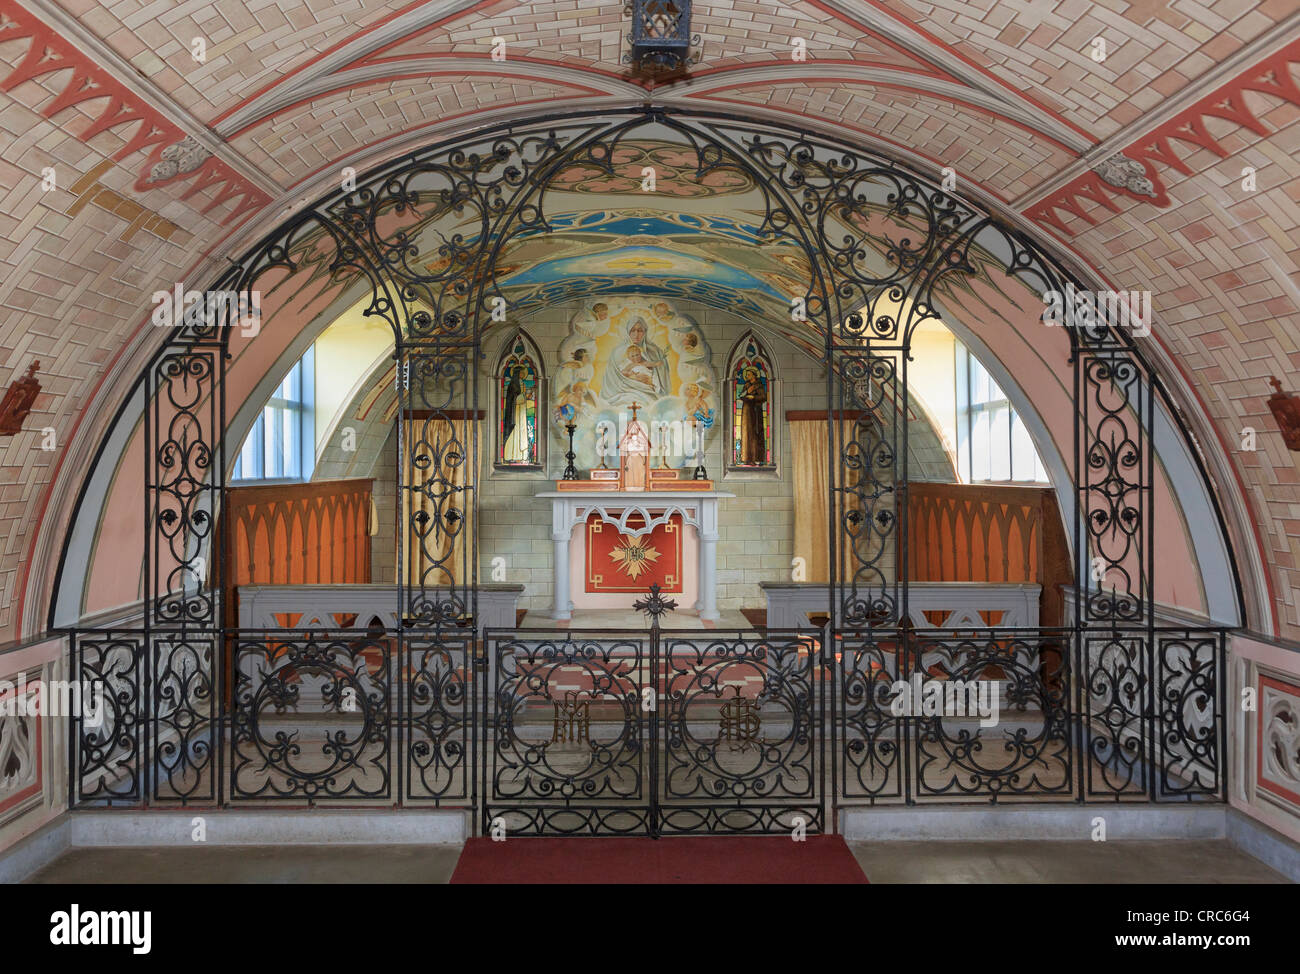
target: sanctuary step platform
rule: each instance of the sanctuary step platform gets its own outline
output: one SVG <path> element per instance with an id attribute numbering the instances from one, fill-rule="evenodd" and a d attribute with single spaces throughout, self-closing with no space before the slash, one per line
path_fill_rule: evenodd
<path id="1" fill-rule="evenodd" d="M 630 609 L 574 609 L 570 619 L 558 620 L 544 611 L 529 610 L 522 624 L 527 629 L 617 630 L 649 630 L 650 624 L 646 614 Z M 705 628 L 749 630 L 753 628 L 740 611 L 722 609 L 716 622 L 701 620 L 699 612 L 689 609 L 680 609 L 660 616 L 660 628 L 664 630 L 683 630 Z"/>

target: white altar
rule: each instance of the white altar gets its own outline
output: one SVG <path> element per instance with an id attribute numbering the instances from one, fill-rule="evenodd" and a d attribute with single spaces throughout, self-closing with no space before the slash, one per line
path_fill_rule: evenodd
<path id="1" fill-rule="evenodd" d="M 717 491 L 576 491 L 542 491 L 536 497 L 550 501 L 552 508 L 552 523 L 554 595 L 553 618 L 564 621 L 572 618 L 570 547 L 574 529 L 595 515 L 622 534 L 638 538 L 669 522 L 674 515 L 679 516 L 683 524 L 695 528 L 698 541 L 697 599 L 694 605 L 702 621 L 717 621 L 716 558 L 718 534 L 718 502 L 734 494 Z M 634 518 L 641 523 L 628 527 Z"/>

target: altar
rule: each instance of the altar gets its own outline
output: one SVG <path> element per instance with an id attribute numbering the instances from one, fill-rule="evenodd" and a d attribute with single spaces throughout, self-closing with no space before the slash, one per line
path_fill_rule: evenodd
<path id="1" fill-rule="evenodd" d="M 612 528 L 621 539 L 645 539 L 658 532 L 678 526 L 682 535 L 687 527 L 694 529 L 694 539 L 679 537 L 678 542 L 685 550 L 694 549 L 690 567 L 694 586 L 683 583 L 683 591 L 703 622 L 718 621 L 716 574 L 719 502 L 735 495 L 715 490 L 568 490 L 539 492 L 535 497 L 551 502 L 552 513 L 554 599 L 552 615 L 555 620 L 571 620 L 574 607 L 575 558 L 592 557 L 590 545 L 575 545 L 575 528 L 582 527 L 585 536 L 589 524 Z M 628 607 L 644 593 L 649 582 L 615 598 Z"/>

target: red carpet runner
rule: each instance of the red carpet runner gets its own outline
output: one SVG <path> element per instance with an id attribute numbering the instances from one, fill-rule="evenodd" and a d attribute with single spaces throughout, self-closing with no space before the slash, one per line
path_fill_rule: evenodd
<path id="1" fill-rule="evenodd" d="M 513 838 L 499 843 L 485 837 L 468 839 L 452 877 L 452 884 L 658 884 L 679 883 L 772 884 L 862 884 L 868 881 L 841 836 L 821 835 L 798 842 L 782 836 L 740 836 L 644 838 L 599 837 Z"/>

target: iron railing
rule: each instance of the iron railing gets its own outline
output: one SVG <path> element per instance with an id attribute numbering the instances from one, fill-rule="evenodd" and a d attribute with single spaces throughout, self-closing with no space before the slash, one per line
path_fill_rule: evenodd
<path id="1" fill-rule="evenodd" d="M 134 628 L 73 633 L 72 679 L 103 684 L 105 704 L 97 722 L 75 716 L 69 739 L 69 805 L 73 808 L 366 804 L 471 808 L 482 831 L 499 824 L 513 834 L 821 831 L 833 829 L 835 808 L 854 805 L 972 802 L 1223 801 L 1226 789 L 1225 630 L 1215 628 L 816 630 L 463 630 L 463 635 L 413 630 L 160 632 Z"/>

